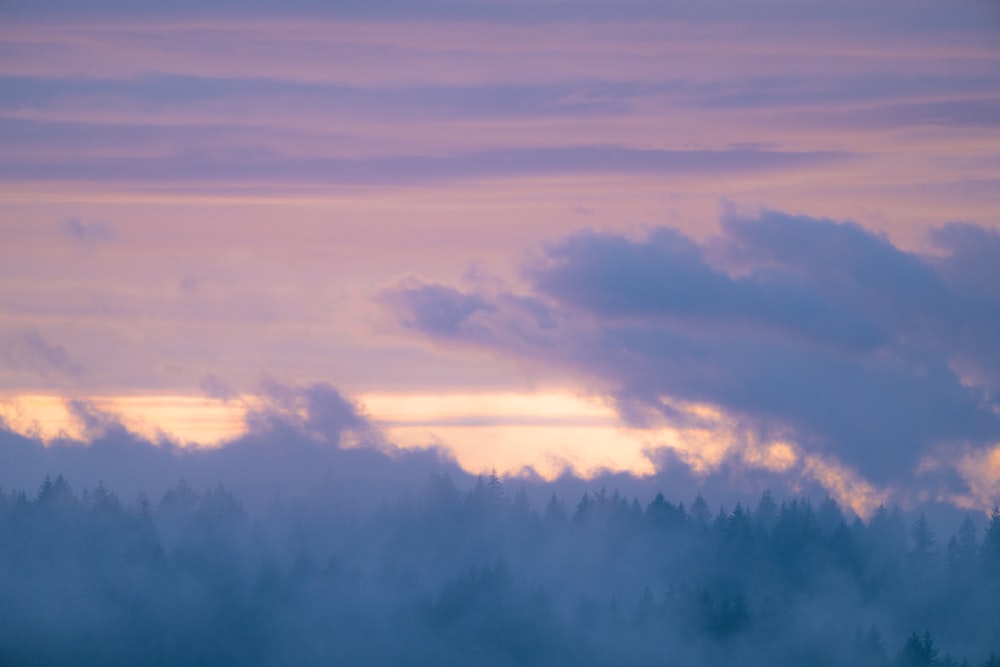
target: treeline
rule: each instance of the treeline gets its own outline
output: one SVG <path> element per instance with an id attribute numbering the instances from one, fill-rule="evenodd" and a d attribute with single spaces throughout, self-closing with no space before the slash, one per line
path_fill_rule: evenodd
<path id="1" fill-rule="evenodd" d="M 981 536 L 970 518 L 949 538 L 938 537 L 923 516 L 908 524 L 898 510 L 881 508 L 866 522 L 844 513 L 830 497 L 816 505 L 804 498 L 776 502 L 767 492 L 752 506 L 713 508 L 701 496 L 676 504 L 659 495 L 646 505 L 602 489 L 570 505 L 554 495 L 544 507 L 532 507 L 523 489 L 511 494 L 497 475 L 482 476 L 469 491 L 458 490 L 447 476 L 433 475 L 421 491 L 367 515 L 345 512 L 329 485 L 319 485 L 251 516 L 224 486 L 197 492 L 182 480 L 155 503 L 143 495 L 126 501 L 102 485 L 76 493 L 63 477 L 46 478 L 35 493 L 0 491 L 0 664 L 30 664 L 680 665 L 1000 666 L 995 650 L 1000 636 L 1000 512 L 995 510 Z"/>

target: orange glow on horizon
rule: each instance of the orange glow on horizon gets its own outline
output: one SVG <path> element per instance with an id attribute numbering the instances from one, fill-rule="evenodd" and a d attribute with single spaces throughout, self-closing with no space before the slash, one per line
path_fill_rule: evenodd
<path id="1" fill-rule="evenodd" d="M 97 409 L 116 418 L 130 431 L 155 442 L 166 436 L 182 445 L 213 446 L 244 433 L 245 405 L 237 402 L 226 403 L 205 397 L 170 395 L 141 396 L 88 397 L 87 401 Z M 60 396 L 35 394 L 0 397 L 0 416 L 9 428 L 18 433 L 48 442 L 62 438 L 84 440 L 88 438 L 84 424 L 70 408 L 66 399 Z"/>
<path id="2" fill-rule="evenodd" d="M 657 474 L 657 451 L 671 450 L 697 476 L 707 476 L 729 459 L 751 467 L 795 476 L 817 480 L 834 498 L 864 518 L 890 498 L 887 490 L 879 489 L 836 460 L 803 452 L 793 441 L 757 442 L 740 432 L 736 424 L 716 407 L 673 402 L 671 406 L 699 419 L 699 427 L 677 427 L 660 424 L 653 428 L 631 428 L 622 423 L 614 409 L 603 399 L 554 390 L 533 393 L 368 393 L 357 396 L 358 409 L 396 445 L 402 448 L 440 447 L 450 453 L 462 469 L 475 474 L 492 467 L 508 477 L 532 472 L 549 481 L 568 471 L 587 479 L 606 471 L 646 476 Z M 118 420 L 129 430 L 156 443 L 165 437 L 184 446 L 215 447 L 246 433 L 246 410 L 263 405 L 264 399 L 249 394 L 227 402 L 195 395 L 89 397 L 88 403 Z M 12 431 L 48 442 L 62 438 L 84 441 L 93 436 L 61 396 L 36 394 L 0 396 L 0 417 Z M 971 497 L 951 499 L 958 505 L 981 509 L 1000 485 L 1000 445 L 989 452 L 965 455 L 958 467 L 973 489 Z"/>

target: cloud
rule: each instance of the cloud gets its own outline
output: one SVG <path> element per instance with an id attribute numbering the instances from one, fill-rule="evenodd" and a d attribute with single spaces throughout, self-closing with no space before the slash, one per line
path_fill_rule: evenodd
<path id="1" fill-rule="evenodd" d="M 112 238 L 112 233 L 110 225 L 104 221 L 89 222 L 85 222 L 77 218 L 70 218 L 62 223 L 62 231 L 64 236 L 78 242 L 91 243 L 107 241 Z"/>
<path id="2" fill-rule="evenodd" d="M 47 379 L 54 377 L 70 378 L 80 376 L 82 369 L 69 356 L 62 346 L 50 344 L 36 328 L 18 328 L 5 331 L 0 330 L 0 367 L 10 372 L 24 372 Z"/>
<path id="3" fill-rule="evenodd" d="M 304 388 L 294 387 L 268 380 L 263 383 L 263 405 L 253 407 L 248 411 L 246 419 L 249 432 L 264 436 L 272 431 L 293 428 L 299 433 L 320 441 L 340 446 L 347 431 L 366 438 L 369 444 L 378 444 L 379 436 L 361 413 L 359 407 L 344 397 L 333 387 L 324 383 L 317 383 Z"/>
<path id="4" fill-rule="evenodd" d="M 406 311 L 401 322 L 406 326 L 420 330 L 436 336 L 453 336 L 460 334 L 460 327 L 465 327 L 467 332 L 469 318 L 477 312 L 494 310 L 494 306 L 484 298 L 477 295 L 467 294 L 449 286 L 416 282 L 412 282 L 384 292 L 381 296 L 382 300 L 391 306 L 397 306 L 401 312 Z"/>
<path id="5" fill-rule="evenodd" d="M 701 244 L 672 228 L 652 228 L 639 240 L 611 233 L 579 232 L 551 244 L 523 271 L 531 289 L 523 295 L 467 293 L 450 287 L 413 282 L 392 294 L 399 320 L 406 327 L 429 336 L 486 347 L 578 373 L 617 398 L 626 419 L 642 404 L 669 419 L 677 418 L 676 401 L 716 406 L 762 437 L 792 435 L 806 454 L 844 462 L 878 484 L 908 485 L 922 455 L 959 442 L 980 449 L 1000 440 L 1000 411 L 995 392 L 1000 371 L 996 268 L 1000 263 L 997 233 L 970 224 L 942 227 L 931 236 L 939 255 L 919 255 L 899 249 L 887 239 L 852 223 L 767 212 L 755 218 L 725 218 L 720 237 Z M 429 326 L 420 313 L 431 308 L 448 327 Z"/>
<path id="6" fill-rule="evenodd" d="M 891 128 L 910 126 L 978 127 L 993 128 L 1000 124 L 1000 99 L 996 98 L 986 99 L 951 99 L 929 102 L 889 103 L 866 108 L 833 112 L 804 113 L 804 117 L 825 125 L 837 121 L 860 127 Z"/>
<path id="7" fill-rule="evenodd" d="M 372 20 L 507 23 L 550 23 L 560 21 L 681 21 L 695 25 L 722 22 L 741 22 L 762 29 L 776 25 L 786 30 L 818 25 L 835 34 L 845 31 L 881 34 L 933 33 L 942 29 L 987 32 L 995 23 L 997 12 L 991 3 L 971 2 L 943 6 L 939 3 L 887 2 L 874 7 L 862 1 L 843 1 L 834 6 L 810 5 L 806 7 L 790 0 L 772 0 L 756 2 L 751 6 L 738 2 L 719 2 L 708 6 L 684 0 L 651 3 L 645 0 L 629 0 L 620 2 L 574 1 L 538 2 L 531 0 L 468 2 L 436 0 L 414 4 L 397 0 L 327 3 L 310 0 L 237 2 L 233 0 L 215 0 L 211 2 L 139 3 L 122 0 L 103 0 L 83 7 L 67 0 L 54 0 L 43 5 L 22 0 L 8 0 L 4 11 L 14 18 L 57 15 L 61 17 L 170 18 L 177 16 L 216 17 L 221 14 L 237 14 L 240 19 L 295 16 L 315 19 L 336 18 Z"/>
<path id="8" fill-rule="evenodd" d="M 237 397 L 237 392 L 224 380 L 218 376 L 210 373 L 202 377 L 199 384 L 200 389 L 209 397 L 224 401 L 229 401 Z"/>
<path id="9" fill-rule="evenodd" d="M 774 171 L 838 163 L 857 157 L 849 153 L 830 151 L 787 151 L 751 149 L 687 150 L 638 149 L 617 145 L 577 145 L 569 146 L 466 151 L 444 156 L 432 156 L 407 154 L 357 158 L 323 157 L 294 158 L 270 148 L 234 148 L 219 156 L 194 147 L 154 158 L 125 155 L 96 162 L 90 157 L 64 156 L 52 161 L 12 160 L 0 164 L 0 178 L 11 181 L 33 181 L 57 178 L 66 180 L 132 182 L 234 179 L 280 183 L 415 184 L 562 173 L 576 175 L 601 174 L 708 174 Z M 31 132 L 49 133 L 49 126 L 59 127 L 73 137 L 80 137 L 92 143 L 96 133 L 121 134 L 121 128 L 80 123 L 68 124 L 0 119 L 0 127 L 22 127 Z M 137 126 L 130 130 L 140 136 L 152 128 Z M 88 232 L 80 223 L 70 227 L 82 235 Z"/>
<path id="10" fill-rule="evenodd" d="M 987 300 L 1000 307 L 1000 265 L 995 260 L 1000 254 L 1000 232 L 967 223 L 951 223 L 932 232 L 931 238 L 936 246 L 947 253 L 943 258 L 936 262 L 936 266 L 945 279 L 959 287 L 964 292 L 972 292 L 975 298 Z M 993 310 L 992 314 L 1000 321 L 1000 316 Z"/>

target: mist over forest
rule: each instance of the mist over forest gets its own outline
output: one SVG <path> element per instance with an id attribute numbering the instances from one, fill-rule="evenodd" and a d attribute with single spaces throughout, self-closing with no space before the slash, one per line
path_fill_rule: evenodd
<path id="1" fill-rule="evenodd" d="M 775 497 L 768 491 L 749 502 L 720 507 L 712 497 L 671 498 L 668 490 L 644 503 L 604 486 L 570 498 L 553 492 L 545 503 L 533 504 L 521 483 L 488 473 L 456 484 L 449 473 L 432 472 L 410 489 L 365 511 L 344 501 L 344 486 L 331 477 L 249 511 L 223 483 L 197 488 L 182 478 L 160 496 L 124 497 L 102 483 L 84 488 L 58 473 L 42 478 L 36 487 L 0 491 L 0 659 L 3 664 L 675 665 L 1000 665 L 1000 515 L 967 518 L 952 532 L 937 531 L 922 515 L 909 522 L 897 508 L 881 507 L 865 522 L 829 498 Z"/>
<path id="2" fill-rule="evenodd" d="M 247 433 L 217 449 L 185 448 L 169 441 L 151 442 L 129 431 L 112 415 L 83 404 L 72 405 L 91 438 L 50 442 L 0 429 L 0 664 L 670 665 L 1000 665 L 1000 513 L 939 512 L 931 502 L 905 509 L 887 503 L 863 518 L 816 486 L 795 487 L 786 479 L 740 475 L 736 468 L 701 477 L 665 459 L 656 477 L 606 474 L 586 479 L 567 474 L 550 482 L 534 476 L 469 475 L 440 449 L 396 449 L 340 392 L 325 384 L 285 390 L 266 407 L 247 416 Z"/>
<path id="3" fill-rule="evenodd" d="M 1000 1 L 604 0 L 179 0 L 0 0 L 0 665 L 615 667 L 1000 667 Z"/>

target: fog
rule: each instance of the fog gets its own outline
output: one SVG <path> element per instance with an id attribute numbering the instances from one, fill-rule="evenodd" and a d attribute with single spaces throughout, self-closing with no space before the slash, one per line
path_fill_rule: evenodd
<path id="1" fill-rule="evenodd" d="M 223 484 L 196 486 L 181 478 L 160 496 L 121 496 L 103 483 L 83 489 L 55 471 L 32 488 L 3 490 L 0 503 L 0 664 L 67 664 L 660 665 L 1000 665 L 997 621 L 1000 617 L 1000 516 L 966 518 L 954 531 L 939 532 L 921 515 L 911 521 L 895 508 L 881 508 L 865 523 L 827 498 L 775 498 L 768 492 L 748 502 L 720 508 L 712 497 L 655 497 L 643 503 L 604 486 L 570 497 L 553 492 L 545 503 L 531 502 L 525 484 L 488 474 L 456 483 L 449 472 L 431 472 L 418 484 L 394 489 L 377 505 L 349 503 L 350 490 L 331 475 L 249 509 Z"/>

